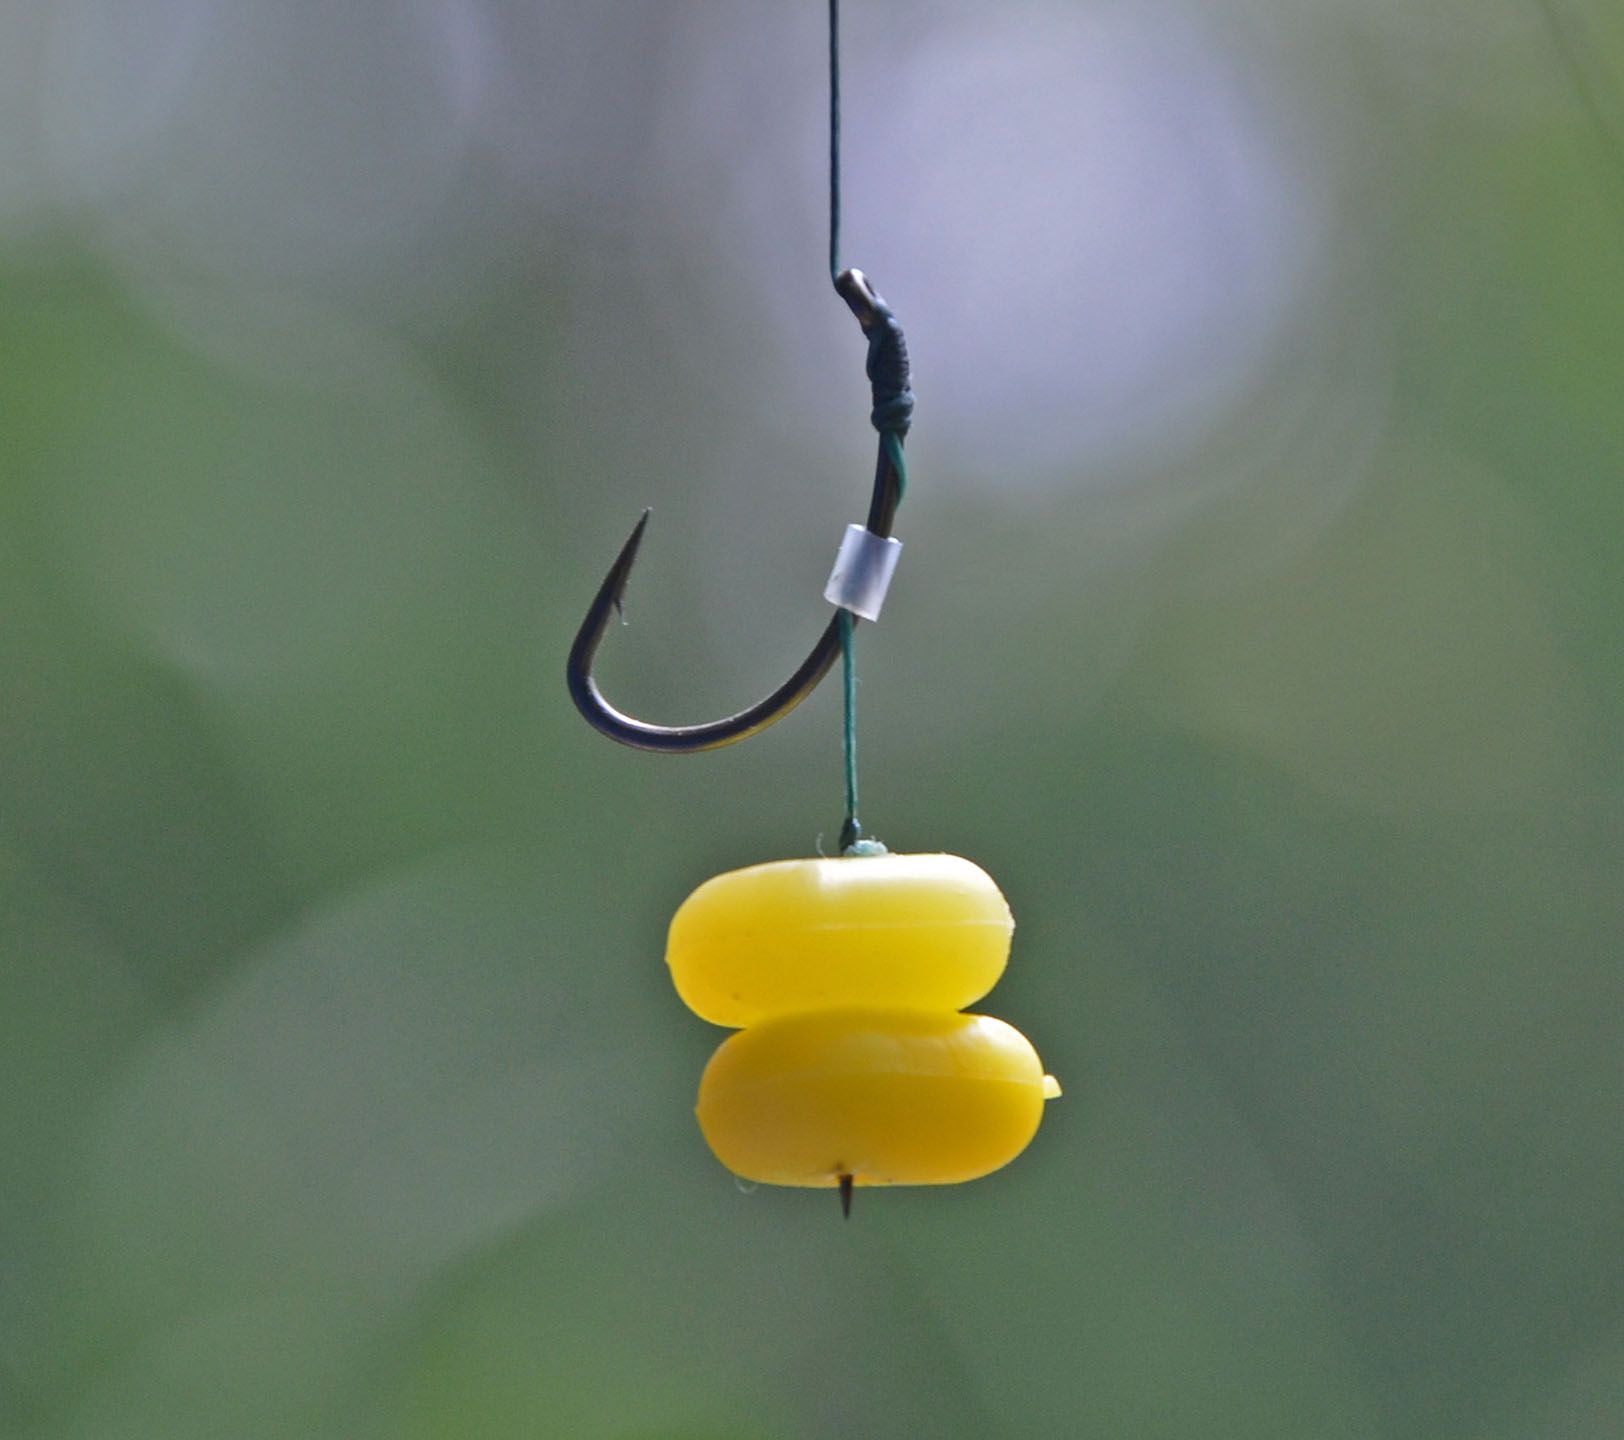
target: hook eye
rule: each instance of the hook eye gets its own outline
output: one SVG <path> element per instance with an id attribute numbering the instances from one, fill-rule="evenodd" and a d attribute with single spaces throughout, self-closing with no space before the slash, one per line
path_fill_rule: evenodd
<path id="1" fill-rule="evenodd" d="M 852 268 L 841 272 L 834 282 L 836 291 L 847 304 L 866 333 L 881 314 L 889 310 L 861 270 Z"/>

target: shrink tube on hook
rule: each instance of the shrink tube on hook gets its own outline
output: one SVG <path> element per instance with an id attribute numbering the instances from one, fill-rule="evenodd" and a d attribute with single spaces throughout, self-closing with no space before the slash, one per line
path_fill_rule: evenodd
<path id="1" fill-rule="evenodd" d="M 877 621 L 903 545 L 897 538 L 879 536 L 861 525 L 851 524 L 844 533 L 824 595 L 831 603 L 869 621 Z"/>

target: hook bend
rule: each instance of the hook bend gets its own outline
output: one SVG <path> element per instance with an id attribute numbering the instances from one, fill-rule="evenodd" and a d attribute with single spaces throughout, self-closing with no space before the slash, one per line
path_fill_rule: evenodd
<path id="1" fill-rule="evenodd" d="M 831 618 L 811 651 L 784 683 L 754 705 L 721 719 L 694 725 L 670 726 L 646 722 L 620 711 L 604 697 L 593 675 L 593 663 L 613 613 L 618 611 L 649 520 L 646 509 L 599 587 L 572 644 L 566 669 L 568 687 L 575 705 L 590 725 L 608 738 L 634 748 L 667 753 L 693 753 L 722 747 L 751 737 L 781 719 L 808 697 L 827 673 L 841 650 L 841 611 Z M 834 286 L 854 314 L 869 342 L 867 368 L 873 394 L 872 422 L 881 435 L 866 527 L 877 536 L 888 537 L 906 482 L 901 443 L 909 427 L 913 403 L 906 346 L 900 324 L 860 271 L 843 271 Z"/>

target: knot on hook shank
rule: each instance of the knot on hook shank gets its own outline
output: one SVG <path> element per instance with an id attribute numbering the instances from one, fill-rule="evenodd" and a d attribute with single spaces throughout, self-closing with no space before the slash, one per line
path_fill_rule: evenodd
<path id="1" fill-rule="evenodd" d="M 909 429 L 916 399 L 910 385 L 910 367 L 905 338 L 899 322 L 883 303 L 876 308 L 873 324 L 865 327 L 868 343 L 867 374 L 871 384 L 872 400 L 871 421 L 876 431 L 904 436 Z"/>
<path id="2" fill-rule="evenodd" d="M 871 423 L 883 435 L 905 436 L 910 426 L 915 400 L 911 387 L 910 366 L 905 338 L 900 323 L 860 270 L 846 270 L 836 277 L 835 287 L 855 315 L 869 344 L 865 369 L 871 385 L 872 402 Z"/>

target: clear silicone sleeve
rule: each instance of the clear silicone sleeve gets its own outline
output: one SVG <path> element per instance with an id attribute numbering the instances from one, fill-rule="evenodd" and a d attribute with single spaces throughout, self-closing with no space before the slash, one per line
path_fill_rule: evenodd
<path id="1" fill-rule="evenodd" d="M 903 545 L 899 540 L 874 534 L 862 525 L 852 524 L 844 534 L 823 596 L 833 604 L 869 621 L 878 620 Z"/>

